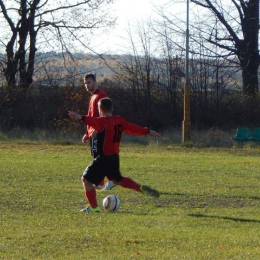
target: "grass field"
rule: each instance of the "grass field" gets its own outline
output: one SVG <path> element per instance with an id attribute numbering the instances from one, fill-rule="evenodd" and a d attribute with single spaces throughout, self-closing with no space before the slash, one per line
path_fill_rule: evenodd
<path id="1" fill-rule="evenodd" d="M 121 168 L 123 175 L 132 177 L 139 182 L 156 188 L 161 191 L 161 197 L 157 200 L 117 186 L 111 191 L 97 191 L 99 204 L 106 195 L 113 194 L 121 198 L 121 209 L 115 213 L 83 214 L 78 211 L 86 205 L 80 181 L 81 173 L 90 161 L 88 146 L 80 145 L 64 146 L 60 145 L 2 142 L 0 146 L 0 202 L 1 214 L 0 259 L 109 259 L 119 260 L 132 259 L 222 259 L 260 259 L 260 194 L 259 190 L 260 170 L 259 149 L 237 149 L 189 148 L 158 145 L 121 145 Z"/>

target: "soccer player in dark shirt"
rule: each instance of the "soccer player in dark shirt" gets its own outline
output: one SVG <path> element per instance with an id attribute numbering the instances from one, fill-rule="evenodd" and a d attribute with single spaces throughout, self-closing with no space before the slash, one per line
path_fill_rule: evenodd
<path id="1" fill-rule="evenodd" d="M 80 211 L 89 213 L 94 212 L 100 212 L 100 208 L 98 206 L 96 196 L 96 191 L 93 185 L 97 185 L 106 176 L 116 184 L 126 188 L 132 189 L 150 196 L 159 197 L 159 192 L 156 190 L 144 185 L 141 185 L 130 178 L 121 175 L 119 167 L 119 149 L 122 133 L 125 132 L 134 135 L 149 135 L 156 137 L 160 136 L 157 132 L 148 129 L 126 121 L 123 117 L 112 115 L 113 106 L 112 104 L 112 100 L 108 98 L 102 98 L 98 103 L 100 117 L 92 117 L 80 115 L 73 111 L 69 111 L 69 117 L 80 120 L 84 123 L 94 128 L 98 132 L 97 149 L 97 153 L 98 155 L 86 169 L 83 174 L 82 181 L 85 195 L 87 199 L 89 206 Z"/>

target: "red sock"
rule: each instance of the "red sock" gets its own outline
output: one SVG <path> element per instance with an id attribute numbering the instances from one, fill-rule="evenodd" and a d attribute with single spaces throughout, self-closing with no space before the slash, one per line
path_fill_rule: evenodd
<path id="1" fill-rule="evenodd" d="M 96 208 L 98 206 L 97 203 L 96 195 L 96 191 L 97 190 L 93 189 L 89 191 L 84 191 L 84 192 L 89 204 L 92 208 Z"/>
<path id="2" fill-rule="evenodd" d="M 135 182 L 135 181 L 128 177 L 123 177 L 123 180 L 121 181 L 120 186 L 124 187 L 125 188 L 133 189 L 140 192 L 140 189 L 141 185 Z"/>

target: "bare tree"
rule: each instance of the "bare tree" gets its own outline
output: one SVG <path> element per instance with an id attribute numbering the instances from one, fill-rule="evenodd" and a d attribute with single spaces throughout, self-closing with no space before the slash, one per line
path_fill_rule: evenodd
<path id="1" fill-rule="evenodd" d="M 0 48 L 5 49 L 6 59 L 3 70 L 8 86 L 14 87 L 18 85 L 25 92 L 32 82 L 33 78 L 35 63 L 35 55 L 38 49 L 46 47 L 51 50 L 58 49 L 65 53 L 70 53 L 71 48 L 70 44 L 75 41 L 87 46 L 92 29 L 100 28 L 112 25 L 114 21 L 109 15 L 109 7 L 113 0 L 80 0 L 76 1 L 70 0 L 56 2 L 49 0 L 0 0 L 0 19 L 2 34 L 6 37 L 2 37 L 0 43 Z"/>
<path id="2" fill-rule="evenodd" d="M 210 43 L 226 51 L 225 56 L 222 57 L 229 58 L 235 55 L 242 70 L 243 86 L 243 92 L 254 97 L 258 91 L 258 69 L 260 64 L 259 45 L 259 31 L 260 27 L 259 22 L 259 0 L 233 0 L 229 1 L 219 0 L 190 0 L 195 4 L 204 8 L 212 14 L 209 17 L 199 22 L 203 24 L 203 30 L 200 30 L 200 35 Z M 209 22 L 211 16 L 213 22 Z M 217 19 L 217 26 L 214 21 Z"/>

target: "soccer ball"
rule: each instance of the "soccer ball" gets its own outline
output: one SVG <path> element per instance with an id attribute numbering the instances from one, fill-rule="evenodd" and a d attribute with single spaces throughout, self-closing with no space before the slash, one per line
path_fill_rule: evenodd
<path id="1" fill-rule="evenodd" d="M 107 197 L 103 199 L 103 205 L 104 209 L 108 211 L 113 212 L 117 211 L 120 207 L 120 200 L 117 196 L 113 195 L 111 195 L 107 196 Z"/>

